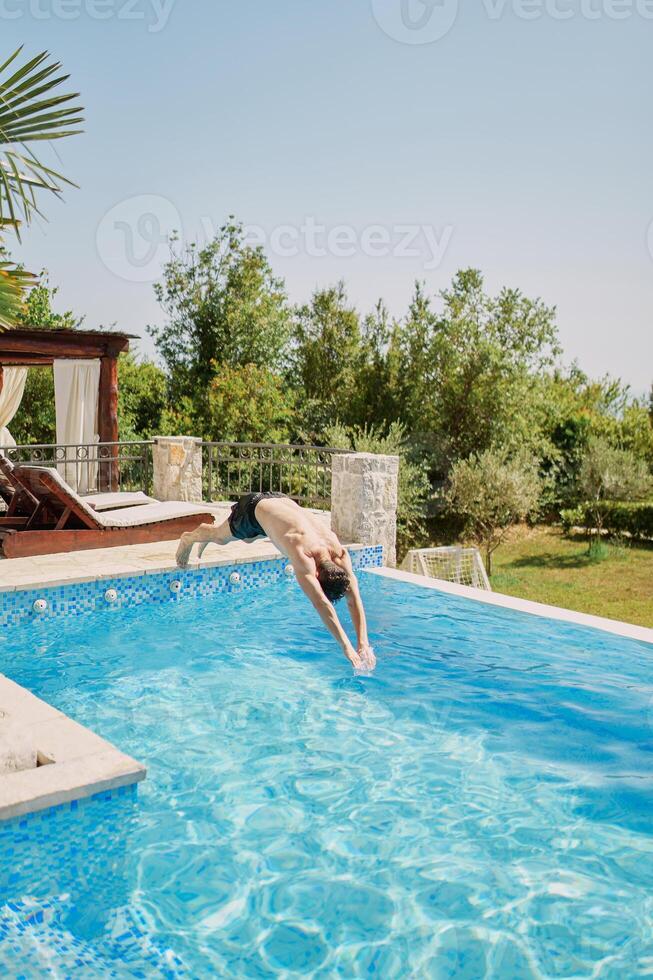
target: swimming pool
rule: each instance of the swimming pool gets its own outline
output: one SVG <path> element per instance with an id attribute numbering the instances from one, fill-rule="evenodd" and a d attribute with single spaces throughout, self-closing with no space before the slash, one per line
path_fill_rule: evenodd
<path id="1" fill-rule="evenodd" d="M 250 592 L 31 623 L 2 637 L 0 670 L 148 765 L 148 780 L 135 792 L 124 791 L 0 826 L 0 972 L 3 976 L 176 977 L 342 976 L 347 977 L 637 977 L 653 972 L 653 786 L 653 648 L 647 644 L 489 606 L 364 573 L 361 582 L 379 665 L 373 677 L 355 677 L 291 580 Z"/>

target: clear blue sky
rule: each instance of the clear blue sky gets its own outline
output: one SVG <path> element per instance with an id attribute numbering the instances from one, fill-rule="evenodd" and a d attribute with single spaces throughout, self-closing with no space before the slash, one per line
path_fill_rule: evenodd
<path id="1" fill-rule="evenodd" d="M 404 0 L 412 29 L 401 20 L 401 0 L 175 0 L 133 0 L 12 0 L 0 0 L 3 49 L 25 42 L 30 54 L 47 47 L 63 63 L 86 108 L 85 134 L 57 145 L 62 167 L 81 187 L 67 192 L 65 204 L 47 202 L 48 224 L 31 227 L 16 254 L 35 269 L 45 266 L 61 289 L 62 304 L 86 315 L 88 326 L 112 324 L 145 336 L 145 324 L 161 319 L 151 285 L 164 255 L 157 237 L 175 223 L 186 237 L 201 239 L 229 213 L 264 230 L 269 244 L 275 228 L 288 225 L 269 252 L 275 270 L 285 278 L 292 300 L 307 299 L 314 287 L 345 278 L 352 299 L 365 311 L 382 295 L 395 315 L 405 311 L 416 277 L 437 293 L 460 267 L 472 265 L 484 271 L 490 289 L 511 284 L 556 306 L 566 361 L 576 357 L 590 374 L 618 374 L 643 393 L 653 381 L 653 258 L 646 239 L 653 216 L 652 24 L 630 0 L 555 0 L 542 0 L 539 18 L 526 20 L 517 0 L 466 1 L 456 13 L 455 0 L 429 11 L 420 0 Z M 325 232 L 313 248 L 302 229 L 308 219 L 337 235 L 341 224 L 349 228 L 333 247 L 324 247 Z M 423 231 L 414 238 L 412 255 L 400 255 L 405 225 L 425 228 L 443 251 L 438 264 Z"/>

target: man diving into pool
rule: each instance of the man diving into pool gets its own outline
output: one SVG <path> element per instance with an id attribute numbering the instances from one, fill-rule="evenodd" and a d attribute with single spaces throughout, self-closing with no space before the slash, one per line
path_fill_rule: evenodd
<path id="1" fill-rule="evenodd" d="M 281 493 L 265 492 L 245 494 L 232 508 L 229 517 L 220 526 L 204 524 L 195 530 L 182 535 L 176 557 L 179 566 L 186 568 L 194 545 L 199 544 L 198 558 L 210 543 L 225 545 L 234 540 L 252 541 L 267 535 L 280 552 L 287 556 L 295 572 L 298 584 L 315 608 L 327 629 L 340 644 L 345 655 L 355 668 L 373 669 L 376 660 L 368 640 L 366 619 L 358 585 L 348 553 L 333 532 L 314 516 L 297 505 L 292 499 Z M 353 647 L 339 620 L 333 604 L 345 595 L 357 636 L 357 650 Z"/>

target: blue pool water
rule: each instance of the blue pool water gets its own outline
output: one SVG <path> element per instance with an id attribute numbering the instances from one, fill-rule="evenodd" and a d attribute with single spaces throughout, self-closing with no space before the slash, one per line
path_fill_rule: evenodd
<path id="1" fill-rule="evenodd" d="M 148 780 L 137 790 L 0 827 L 0 975 L 11 977 L 369 977 L 500 978 L 571 977 L 627 978 L 653 975 L 653 646 L 455 598 L 363 573 L 361 580 L 379 664 L 374 677 L 354 677 L 292 581 L 242 594 L 41 622 L 2 636 L 0 670 L 148 765 Z"/>

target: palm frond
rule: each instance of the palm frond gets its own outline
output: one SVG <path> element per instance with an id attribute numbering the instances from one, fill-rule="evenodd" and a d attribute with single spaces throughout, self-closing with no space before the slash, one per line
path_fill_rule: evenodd
<path id="1" fill-rule="evenodd" d="M 32 274 L 9 262 L 0 259 L 0 332 L 15 325 L 16 319 L 24 304 L 26 290 L 35 284 L 36 279 Z"/>
<path id="2" fill-rule="evenodd" d="M 21 219 L 27 224 L 35 214 L 40 214 L 37 202 L 37 191 L 59 195 L 63 184 L 74 186 L 70 180 L 45 165 L 26 144 L 63 138 L 80 132 L 79 125 L 83 120 L 81 106 L 70 104 L 78 97 L 78 93 L 53 94 L 54 89 L 68 80 L 68 75 L 60 73 L 61 63 L 49 61 L 48 52 L 42 52 L 19 67 L 14 67 L 23 49 L 19 48 L 0 67 L 0 226 L 9 224 L 19 234 Z"/>

